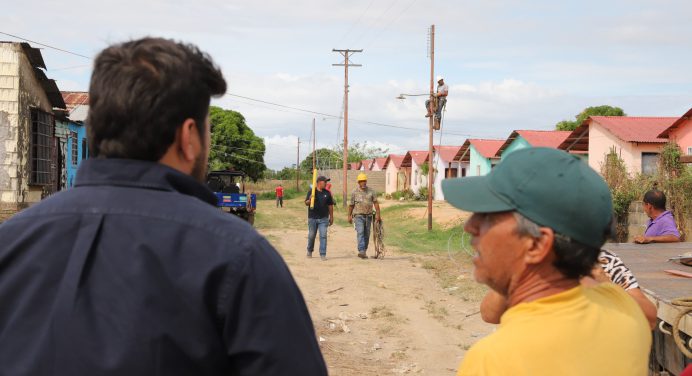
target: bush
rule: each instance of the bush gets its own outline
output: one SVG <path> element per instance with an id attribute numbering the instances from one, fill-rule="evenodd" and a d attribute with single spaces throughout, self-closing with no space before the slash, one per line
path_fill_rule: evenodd
<path id="1" fill-rule="evenodd" d="M 395 200 L 399 200 L 402 198 L 406 200 L 410 200 L 414 198 L 414 193 L 411 189 L 407 189 L 402 191 L 397 191 L 391 194 L 391 198 Z"/>

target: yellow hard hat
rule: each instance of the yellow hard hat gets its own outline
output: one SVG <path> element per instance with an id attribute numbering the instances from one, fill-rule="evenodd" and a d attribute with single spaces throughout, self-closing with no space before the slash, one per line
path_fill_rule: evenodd
<path id="1" fill-rule="evenodd" d="M 367 175 L 365 173 L 361 173 L 357 176 L 357 180 L 358 182 L 363 181 L 367 181 Z"/>

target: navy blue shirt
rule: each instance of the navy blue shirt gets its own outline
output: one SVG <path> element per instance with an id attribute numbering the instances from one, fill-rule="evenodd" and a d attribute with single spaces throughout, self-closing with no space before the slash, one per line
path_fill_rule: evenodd
<path id="1" fill-rule="evenodd" d="M 320 191 L 316 189 L 315 192 L 315 199 L 314 203 L 313 208 L 308 207 L 308 218 L 318 219 L 329 218 L 329 206 L 335 205 L 331 194 L 328 190 L 324 189 Z M 311 199 L 312 192 L 311 190 L 307 192 L 305 201 Z"/>
<path id="2" fill-rule="evenodd" d="M 304 300 L 283 260 L 268 242 L 243 221 L 214 207 L 217 199 L 207 188 L 189 176 L 157 163 L 130 160 L 91 159 L 83 162 L 78 172 L 75 187 L 57 194 L 18 214 L 0 226 L 0 375 L 326 375 L 327 371 Z"/>

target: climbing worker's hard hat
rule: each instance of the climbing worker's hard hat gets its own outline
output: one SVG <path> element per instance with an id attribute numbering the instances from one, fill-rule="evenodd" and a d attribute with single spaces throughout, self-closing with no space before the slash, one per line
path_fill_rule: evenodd
<path id="1" fill-rule="evenodd" d="M 357 180 L 358 182 L 363 181 L 367 181 L 367 175 L 365 173 L 361 173 L 357 176 Z"/>
<path id="2" fill-rule="evenodd" d="M 438 75 L 437 78 L 437 80 L 438 82 L 444 79 L 442 75 Z"/>

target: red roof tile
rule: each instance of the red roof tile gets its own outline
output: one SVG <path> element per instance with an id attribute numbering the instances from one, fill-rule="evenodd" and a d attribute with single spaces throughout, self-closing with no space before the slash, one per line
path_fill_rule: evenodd
<path id="1" fill-rule="evenodd" d="M 679 119 L 678 117 L 636 117 L 614 116 L 591 116 L 584 122 L 589 124 L 593 122 L 597 123 L 605 128 L 614 135 L 623 141 L 643 143 L 665 143 L 667 140 L 658 136 Z"/>
<path id="2" fill-rule="evenodd" d="M 669 138 L 669 133 L 674 130 L 680 126 L 685 122 L 688 120 L 692 119 L 692 108 L 689 110 L 682 116 L 671 125 L 658 135 L 658 137 L 663 138 Z"/>
<path id="3" fill-rule="evenodd" d="M 387 158 L 385 157 L 381 157 L 383 158 L 375 158 L 371 167 L 371 169 L 376 165 L 380 167 L 380 169 L 384 169 L 386 166 Z"/>
<path id="4" fill-rule="evenodd" d="M 363 160 L 360 162 L 362 166 L 363 166 L 365 170 L 370 170 L 372 166 L 373 160 Z"/>
<path id="5" fill-rule="evenodd" d="M 390 160 L 397 169 L 401 168 L 401 165 L 405 157 L 405 155 L 400 155 L 390 154 L 386 159 L 385 166 L 384 164 L 385 168 L 390 162 Z"/>
<path id="6" fill-rule="evenodd" d="M 79 92 L 61 91 L 61 94 L 66 105 L 66 110 L 71 111 L 76 107 L 83 105 L 89 105 L 89 97 L 88 92 Z"/>
<path id="7" fill-rule="evenodd" d="M 354 170 L 358 170 L 360 167 L 360 162 L 352 162 L 350 163 L 349 164 L 349 169 Z"/>
<path id="8" fill-rule="evenodd" d="M 528 130 L 514 130 L 504 143 L 498 150 L 496 154 L 499 157 L 504 151 L 514 140 L 520 136 L 526 140 L 532 147 L 545 147 L 556 148 L 562 144 L 572 132 L 568 131 Z"/>
<path id="9" fill-rule="evenodd" d="M 441 146 L 437 145 L 439 146 L 434 146 L 435 151 L 439 154 L 439 158 L 444 162 L 453 162 L 461 148 L 461 146 Z"/>
<path id="10" fill-rule="evenodd" d="M 404 160 L 402 162 L 402 167 L 412 167 L 412 161 L 415 161 L 418 166 L 420 166 L 427 161 L 428 157 L 428 151 L 409 151 L 405 156 Z"/>
<path id="11" fill-rule="evenodd" d="M 501 146 L 505 143 L 505 140 L 500 140 L 478 139 L 469 139 L 467 140 L 484 158 L 493 158 L 496 154 Z"/>

